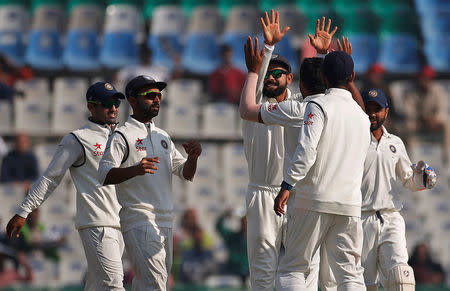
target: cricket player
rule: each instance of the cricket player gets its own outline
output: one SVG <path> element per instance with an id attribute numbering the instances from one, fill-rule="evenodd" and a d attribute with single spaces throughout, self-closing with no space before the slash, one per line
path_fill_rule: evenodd
<path id="1" fill-rule="evenodd" d="M 280 189 L 279 185 L 282 178 L 284 151 L 284 129 L 277 125 L 267 126 L 257 123 L 243 120 L 243 137 L 245 153 L 248 165 L 249 181 L 246 199 L 247 233 L 247 246 L 250 274 L 250 279 L 252 290 L 273 290 L 282 241 L 284 220 L 273 213 L 273 201 Z M 256 96 L 256 103 L 274 106 L 284 100 L 292 98 L 291 93 L 287 86 L 292 83 L 293 77 L 290 64 L 284 57 L 277 55 L 270 58 L 272 51 L 266 50 L 267 55 L 262 66 L 270 71 L 267 78 L 261 75 L 258 80 Z M 265 39 L 266 44 L 273 47 L 289 29 L 289 27 L 279 30 L 278 20 L 272 10 L 270 21 L 267 12 L 265 16 L 267 24 L 275 26 L 273 30 L 268 30 Z M 242 116 L 244 109 L 241 104 L 239 109 Z"/>
<path id="2" fill-rule="evenodd" d="M 251 41 L 249 37 L 245 50 L 249 73 L 247 82 L 242 93 L 241 106 L 244 110 L 241 114 L 242 118 L 268 125 L 280 125 L 284 127 L 285 150 L 284 172 L 287 171 L 286 167 L 290 162 L 295 152 L 297 146 L 300 129 L 303 124 L 303 120 L 305 108 L 308 102 L 320 96 L 324 95 L 326 89 L 321 74 L 321 67 L 325 56 L 328 51 L 333 36 L 337 29 L 337 26 L 330 33 L 331 20 L 329 20 L 325 29 L 325 16 L 320 24 L 320 20 L 316 20 L 316 31 L 314 37 L 310 34 L 310 41 L 318 53 L 317 58 L 306 58 L 302 63 L 300 69 L 300 81 L 299 86 L 301 94 L 298 94 L 295 99 L 286 100 L 278 103 L 276 107 L 269 104 L 255 104 L 255 96 L 258 67 L 260 67 L 265 58 L 270 58 L 270 54 L 265 54 L 261 61 L 261 55 L 256 47 L 254 54 Z M 332 274 L 328 273 L 329 269 L 325 254 L 322 254 L 320 262 L 320 284 L 322 290 L 334 290 L 336 286 Z M 317 259 L 314 260 L 308 279 L 308 289 L 317 290 L 317 278 L 319 274 L 319 254 L 317 254 Z M 352 96 L 359 104 L 363 104 L 362 98 L 356 86 L 352 83 L 351 88 Z M 343 37 L 342 46 L 338 39 L 338 49 L 348 51 L 351 55 L 351 45 L 349 41 Z M 262 19 L 264 35 L 268 35 L 273 24 L 267 25 Z M 274 50 L 266 44 L 265 44 L 265 50 Z M 275 31 L 279 31 L 279 26 L 274 27 Z M 264 71 L 259 75 L 266 75 Z M 302 100 L 302 96 L 306 97 Z"/>
<path id="3" fill-rule="evenodd" d="M 169 135 L 164 131 L 153 124 L 152 119 L 158 115 L 161 99 L 161 92 L 166 86 L 166 82 L 158 82 L 148 76 L 136 76 L 126 86 L 126 96 L 133 110 L 133 114 L 128 119 L 124 125 L 118 128 L 113 135 L 109 138 L 105 152 L 99 166 L 99 181 L 105 185 L 115 184 L 118 200 L 122 208 L 119 214 L 121 227 L 127 252 L 130 257 L 136 275 L 132 283 L 133 290 L 168 290 L 168 280 L 172 265 L 173 241 L 172 233 L 173 219 L 172 174 L 191 182 L 195 174 L 197 165 L 197 160 L 201 153 L 201 147 L 198 142 L 192 141 L 182 145 L 188 155 L 187 159 L 176 149 Z"/>
<path id="4" fill-rule="evenodd" d="M 68 168 L 77 191 L 75 225 L 80 235 L 84 248 L 88 266 L 85 290 L 93 291 L 102 290 L 123 290 L 123 271 L 121 259 L 124 247 L 119 221 L 119 207 L 114 186 L 101 186 L 97 179 L 97 170 L 109 136 L 115 128 L 121 99 L 126 98 L 109 83 L 105 82 L 97 82 L 89 87 L 86 94 L 87 106 L 91 114 L 87 124 L 65 136 L 57 148 L 52 160 L 44 173 L 33 185 L 19 208 L 18 212 L 9 222 L 7 226 L 7 234 L 11 238 L 14 232 L 18 236 L 29 214 L 46 200 L 60 183 Z"/>
<path id="5" fill-rule="evenodd" d="M 421 161 L 416 165 L 412 165 L 409 158 L 402 140 L 398 137 L 388 132 L 383 124 L 389 114 L 389 107 L 385 93 L 378 89 L 371 89 L 363 93 L 363 98 L 370 121 L 371 140 L 369 150 L 364 165 L 364 173 L 362 183 L 362 219 L 364 238 L 362 256 L 362 265 L 364 269 L 364 277 L 367 290 L 376 291 L 379 281 L 387 291 L 415 290 L 415 282 L 413 270 L 408 264 L 408 255 L 405 234 L 405 222 L 399 212 L 402 208 L 402 204 L 397 194 L 392 192 L 392 185 L 394 181 L 400 180 L 405 188 L 415 191 L 434 188 L 437 178 L 433 169 Z"/>
<path id="6" fill-rule="evenodd" d="M 286 254 L 280 260 L 277 290 L 303 290 L 310 270 L 311 261 L 319 248 L 324 249 L 331 270 L 337 282 L 337 290 L 364 290 L 363 272 L 360 259 L 362 249 L 361 202 L 361 183 L 364 160 L 369 146 L 370 138 L 368 131 L 370 125 L 367 116 L 353 99 L 349 90 L 349 83 L 354 81 L 353 61 L 350 55 L 340 50 L 327 54 L 322 65 L 322 71 L 327 90 L 325 95 L 316 98 L 307 104 L 295 155 L 281 185 L 281 189 L 275 201 L 274 211 L 279 215 L 285 214 L 284 208 L 292 188 L 296 185 L 295 210 L 289 212 L 286 240 Z"/>

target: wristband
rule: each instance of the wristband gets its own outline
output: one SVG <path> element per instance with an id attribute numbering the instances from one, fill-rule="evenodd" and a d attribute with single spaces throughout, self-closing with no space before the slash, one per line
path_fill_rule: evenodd
<path id="1" fill-rule="evenodd" d="M 293 186 L 284 181 L 281 183 L 281 189 L 288 190 L 288 191 L 292 190 Z"/>

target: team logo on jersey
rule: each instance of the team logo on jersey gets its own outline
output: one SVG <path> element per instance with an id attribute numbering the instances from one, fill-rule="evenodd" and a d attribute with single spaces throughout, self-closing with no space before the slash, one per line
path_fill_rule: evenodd
<path id="1" fill-rule="evenodd" d="M 277 108 L 277 104 L 269 104 L 268 107 L 267 111 L 268 110 L 270 112 L 275 111 Z"/>
<path id="2" fill-rule="evenodd" d="M 104 85 L 107 90 L 113 90 L 113 86 L 109 83 L 105 83 L 105 85 Z"/>
<path id="3" fill-rule="evenodd" d="M 391 152 L 396 153 L 396 147 L 394 145 L 390 145 L 389 147 L 391 151 Z"/>
<path id="4" fill-rule="evenodd" d="M 137 151 L 146 151 L 146 147 L 144 146 L 143 145 L 143 139 L 137 138 L 136 141 L 136 146 L 135 146 Z"/>
<path id="5" fill-rule="evenodd" d="M 166 141 L 165 140 L 161 140 L 161 144 L 164 149 L 167 149 L 168 147 L 168 145 Z"/>
<path id="6" fill-rule="evenodd" d="M 308 118 L 309 119 L 304 121 L 304 125 L 311 125 L 313 124 L 312 117 L 313 117 L 316 115 L 311 112 L 307 115 Z"/>
<path id="7" fill-rule="evenodd" d="M 368 94 L 370 96 L 374 98 L 376 98 L 378 94 L 379 93 L 375 90 L 370 90 Z"/>
<path id="8" fill-rule="evenodd" d="M 97 143 L 94 146 L 93 144 L 94 149 L 93 154 L 95 156 L 102 156 L 104 152 L 102 151 L 101 150 L 101 144 Z"/>

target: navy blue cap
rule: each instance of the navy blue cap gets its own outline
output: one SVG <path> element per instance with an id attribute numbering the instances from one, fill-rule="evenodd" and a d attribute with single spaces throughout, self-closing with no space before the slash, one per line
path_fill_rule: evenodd
<path id="1" fill-rule="evenodd" d="M 333 51 L 325 56 L 322 66 L 322 71 L 330 83 L 334 83 L 338 81 L 344 80 L 353 74 L 354 67 L 354 63 L 352 57 L 348 54 L 342 51 Z"/>
<path id="2" fill-rule="evenodd" d="M 372 88 L 362 93 L 362 97 L 364 102 L 364 104 L 366 104 L 370 101 L 376 102 L 378 104 L 383 108 L 385 108 L 389 107 L 387 99 L 387 97 L 383 91 L 379 89 Z"/>
<path id="3" fill-rule="evenodd" d="M 110 83 L 106 82 L 98 82 L 93 84 L 88 88 L 88 89 L 86 93 L 86 99 L 88 102 L 91 101 L 104 101 L 112 97 L 116 97 L 120 99 L 125 99 L 125 98 L 124 94 L 116 90 Z"/>
<path id="4" fill-rule="evenodd" d="M 138 91 L 144 87 L 149 86 L 153 86 L 157 88 L 161 91 L 168 85 L 164 82 L 160 82 L 149 76 L 144 75 L 140 75 L 130 80 L 126 86 L 125 91 L 127 98 L 131 96 L 135 96 L 135 94 L 139 92 Z"/>
<path id="5" fill-rule="evenodd" d="M 269 63 L 269 65 L 275 64 L 279 64 L 282 67 L 286 69 L 288 73 L 291 73 L 291 67 L 288 60 L 284 57 L 278 54 L 273 54 Z"/>

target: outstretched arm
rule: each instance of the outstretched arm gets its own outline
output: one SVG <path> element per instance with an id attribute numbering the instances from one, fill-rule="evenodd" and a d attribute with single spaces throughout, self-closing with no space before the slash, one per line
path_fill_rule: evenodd
<path id="1" fill-rule="evenodd" d="M 65 136 L 57 148 L 52 160 L 44 173 L 33 185 L 17 211 L 15 216 L 11 218 L 7 226 L 7 234 L 10 239 L 14 232 L 18 237 L 29 213 L 40 206 L 53 192 L 60 183 L 66 172 L 73 164 L 77 165 L 80 161 L 83 162 L 84 157 L 83 148 L 73 135 L 70 134 Z"/>
<path id="2" fill-rule="evenodd" d="M 261 22 L 265 40 L 264 41 L 266 47 L 259 52 L 258 39 L 255 37 L 255 46 L 253 49 L 253 44 L 251 38 L 248 38 L 244 48 L 248 73 L 248 77 L 241 95 L 240 110 L 240 114 L 243 119 L 256 122 L 261 121 L 259 117 L 260 106 L 262 95 L 262 91 L 265 75 L 269 64 L 273 49 L 273 46 L 283 38 L 285 33 L 291 28 L 287 27 L 280 31 L 279 20 L 279 13 L 271 10 L 271 17 L 270 21 L 267 11 L 265 14 L 265 18 L 261 18 Z"/>
<path id="3" fill-rule="evenodd" d="M 351 81 L 348 88 L 351 93 L 354 100 L 362 109 L 365 113 L 365 107 L 361 94 L 359 90 L 356 86 L 354 82 L 355 81 Z M 352 55 L 352 46 L 348 39 L 343 36 L 342 37 L 342 43 L 341 43 L 338 38 L 337 41 L 338 49 L 345 52 L 350 55 Z"/>

